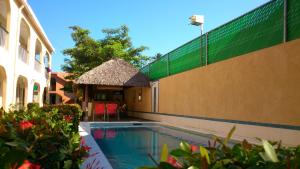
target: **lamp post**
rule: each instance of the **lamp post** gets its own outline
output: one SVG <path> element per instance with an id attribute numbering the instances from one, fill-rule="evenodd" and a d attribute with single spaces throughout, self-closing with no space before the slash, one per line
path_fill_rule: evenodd
<path id="1" fill-rule="evenodd" d="M 191 25 L 200 26 L 200 50 L 199 48 L 200 52 L 200 66 L 202 66 L 202 38 L 201 38 L 203 33 L 204 17 L 203 15 L 193 15 L 189 18 L 190 20 Z"/>

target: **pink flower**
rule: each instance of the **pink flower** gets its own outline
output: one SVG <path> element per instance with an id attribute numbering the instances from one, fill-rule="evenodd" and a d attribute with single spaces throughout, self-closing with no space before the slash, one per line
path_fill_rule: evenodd
<path id="1" fill-rule="evenodd" d="M 82 137 L 80 137 L 80 143 L 82 146 L 86 144 L 85 139 Z"/>
<path id="2" fill-rule="evenodd" d="M 27 160 L 23 161 L 25 162 L 17 169 L 39 169 L 42 167 L 40 165 L 36 164 L 34 164 L 32 163 Z"/>
<path id="3" fill-rule="evenodd" d="M 177 162 L 177 161 L 174 157 L 170 156 L 169 156 L 167 160 L 167 162 L 173 166 L 173 167 L 177 168 L 181 168 L 183 166 L 181 164 Z"/>
<path id="4" fill-rule="evenodd" d="M 29 121 L 24 121 L 24 120 L 20 122 L 19 121 L 19 125 L 22 130 L 24 130 L 32 128 L 33 124 Z"/>
<path id="5" fill-rule="evenodd" d="M 198 147 L 194 145 L 191 145 L 191 151 L 194 152 L 198 151 Z"/>

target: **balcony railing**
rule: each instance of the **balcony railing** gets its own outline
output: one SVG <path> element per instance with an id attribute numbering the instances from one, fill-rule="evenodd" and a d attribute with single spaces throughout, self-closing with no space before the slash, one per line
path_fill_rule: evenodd
<path id="1" fill-rule="evenodd" d="M 19 59 L 21 60 L 25 63 L 27 63 L 28 52 L 25 47 L 24 47 L 21 45 L 19 45 Z"/>
<path id="2" fill-rule="evenodd" d="M 5 28 L 3 28 L 0 24 L 0 45 L 1 47 L 5 47 L 6 46 L 7 36 L 8 38 L 8 33 Z"/>
<path id="3" fill-rule="evenodd" d="M 35 59 L 34 67 L 37 72 L 41 72 L 41 65 L 40 61 L 36 60 Z"/>

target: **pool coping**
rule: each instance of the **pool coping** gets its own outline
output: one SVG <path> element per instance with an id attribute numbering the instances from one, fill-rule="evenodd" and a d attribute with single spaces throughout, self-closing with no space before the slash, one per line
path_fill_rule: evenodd
<path id="1" fill-rule="evenodd" d="M 81 137 L 85 140 L 85 144 L 91 148 L 89 152 L 89 157 L 86 159 L 84 161 L 80 168 L 82 169 L 91 168 L 111 169 L 113 169 L 111 165 L 102 151 L 94 139 L 91 134 L 90 127 L 90 122 L 80 122 L 79 127 L 79 133 Z"/>

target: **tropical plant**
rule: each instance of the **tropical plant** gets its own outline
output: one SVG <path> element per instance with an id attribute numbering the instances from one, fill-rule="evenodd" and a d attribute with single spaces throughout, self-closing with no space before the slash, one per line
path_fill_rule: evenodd
<path id="1" fill-rule="evenodd" d="M 83 161 L 83 158 L 87 156 L 89 147 L 81 144 L 78 130 L 73 128 L 73 123 L 72 119 L 79 117 L 73 117 L 65 116 L 63 112 L 56 108 L 47 109 L 47 110 L 32 105 L 27 111 L 22 110 L 9 112 L 5 113 L 0 119 L 0 166 L 4 169 L 37 169 L 41 168 L 46 169 L 58 169 L 62 168 L 67 169 L 78 169 Z"/>
<path id="2" fill-rule="evenodd" d="M 281 142 L 270 142 L 266 140 L 261 140 L 261 145 L 252 144 L 245 140 L 239 143 L 229 145 L 229 141 L 235 129 L 235 126 L 229 133 L 227 137 L 224 139 L 214 136 L 213 140 L 208 142 L 208 147 L 198 146 L 192 145 L 184 141 L 180 143 L 179 148 L 168 152 L 168 146 L 164 145 L 162 148 L 161 158 L 159 163 L 155 161 L 156 167 L 141 167 L 138 169 L 300 169 L 300 146 L 296 147 L 286 147 L 282 146 Z"/>

